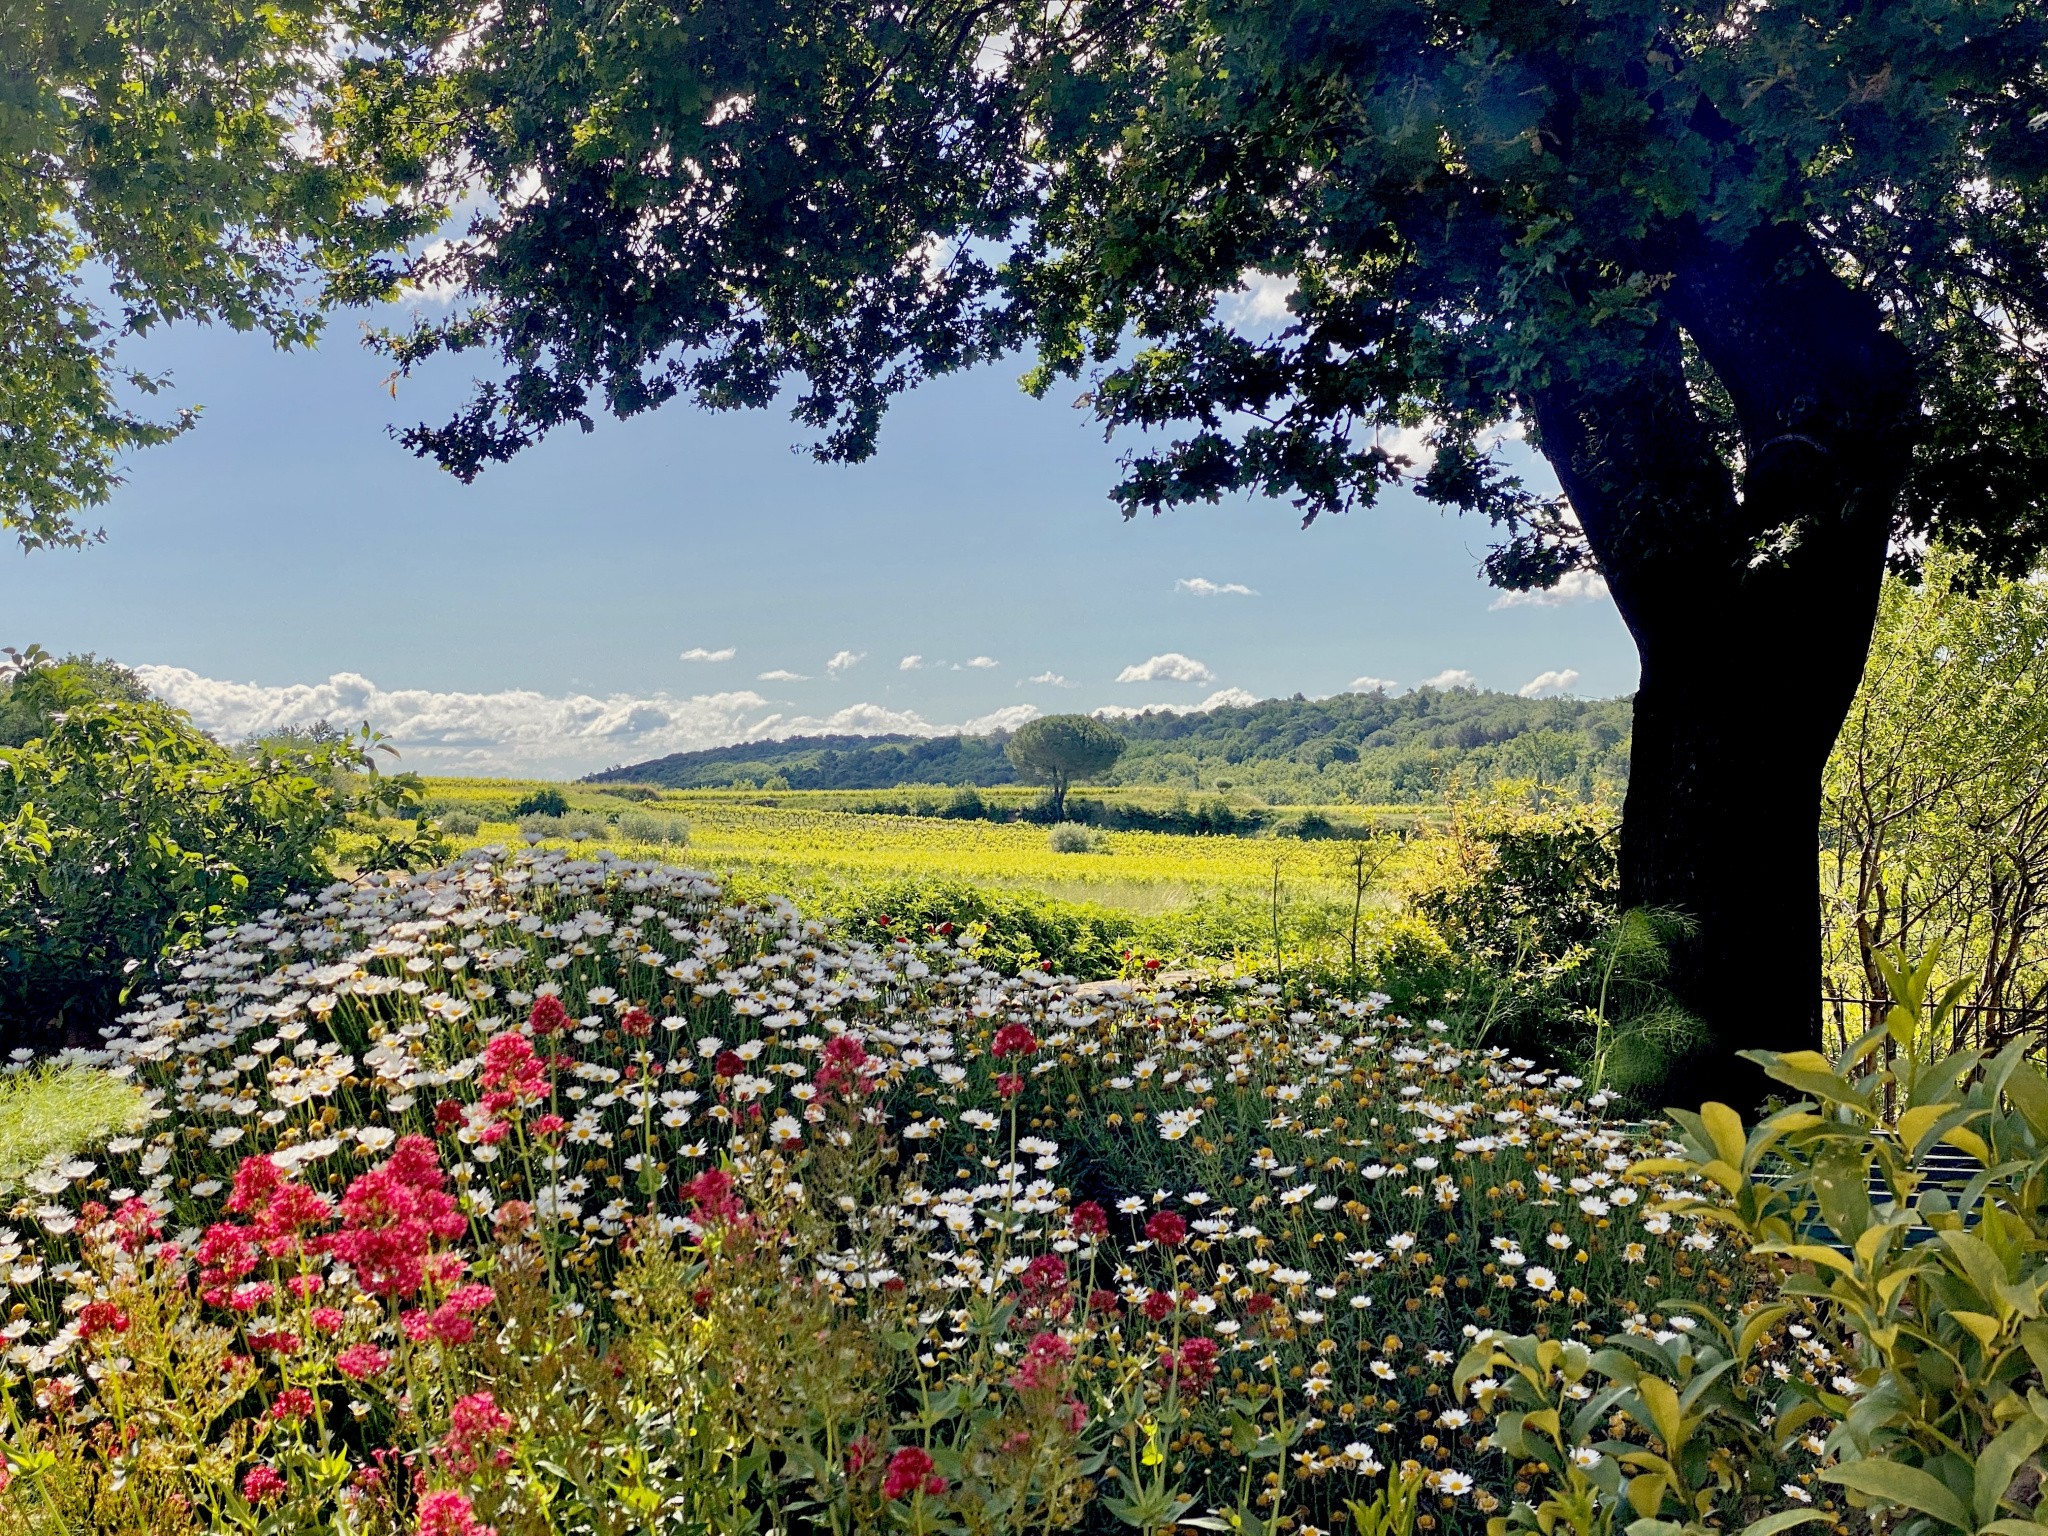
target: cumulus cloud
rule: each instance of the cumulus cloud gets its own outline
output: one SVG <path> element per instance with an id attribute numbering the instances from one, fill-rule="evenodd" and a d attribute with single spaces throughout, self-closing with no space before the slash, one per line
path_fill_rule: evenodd
<path id="1" fill-rule="evenodd" d="M 1581 676 L 1576 669 L 1565 668 L 1544 671 L 1517 690 L 1520 697 L 1535 699 L 1554 696 L 1570 692 Z"/>
<path id="2" fill-rule="evenodd" d="M 1099 707 L 1090 712 L 1096 717 L 1110 719 L 1126 718 L 1149 712 L 1176 714 L 1201 713 L 1224 707 L 1244 707 L 1260 702 L 1256 695 L 1241 688 L 1232 687 L 1216 691 L 1197 704 L 1159 703 L 1142 706 L 1127 706 L 1111 705 Z"/>
<path id="3" fill-rule="evenodd" d="M 1030 720 L 1039 716 L 1041 712 L 1035 705 L 1019 704 L 1001 708 L 966 721 L 960 729 L 971 734 L 986 734 L 999 731 L 1012 731 Z"/>
<path id="4" fill-rule="evenodd" d="M 1610 594 L 1603 577 L 1596 571 L 1576 570 L 1566 574 L 1554 588 L 1542 590 L 1501 592 L 1489 606 L 1492 611 L 1526 606 L 1541 607 L 1555 607 L 1606 599 Z"/>
<path id="5" fill-rule="evenodd" d="M 985 670 L 997 668 L 1000 664 L 996 659 L 985 655 L 978 655 L 965 663 L 966 667 L 979 670 Z"/>
<path id="6" fill-rule="evenodd" d="M 761 672 L 757 676 L 757 680 L 775 682 L 794 682 L 811 680 L 807 676 L 782 667 Z"/>
<path id="7" fill-rule="evenodd" d="M 821 733 L 943 735 L 959 730 L 1010 729 L 1037 712 L 1032 705 L 1012 705 L 961 725 L 929 721 L 918 713 L 865 702 L 818 716 L 773 712 L 764 696 L 748 689 L 680 697 L 665 693 L 555 696 L 518 688 L 487 693 L 385 688 L 356 673 L 337 673 L 323 682 L 272 686 L 208 678 L 183 667 L 145 664 L 135 669 L 152 692 L 191 714 L 197 725 L 226 741 L 324 720 L 349 726 L 366 721 L 389 736 L 407 768 L 444 773 L 573 776 L 616 764 L 737 742 Z"/>
<path id="8" fill-rule="evenodd" d="M 1176 651 L 1153 656 L 1144 662 L 1125 667 L 1118 675 L 1116 681 L 1126 683 L 1169 681 L 1189 683 L 1213 683 L 1215 678 L 1209 666 Z"/>
<path id="9" fill-rule="evenodd" d="M 1476 690 L 1479 686 L 1477 678 L 1469 670 L 1453 668 L 1444 671 L 1432 677 L 1422 680 L 1421 686 L 1448 690 L 1460 688 Z"/>
<path id="10" fill-rule="evenodd" d="M 828 675 L 841 676 L 865 658 L 866 652 L 857 653 L 843 649 L 834 654 L 826 663 Z"/>
<path id="11" fill-rule="evenodd" d="M 1255 590 L 1239 583 L 1217 583 L 1201 577 L 1177 579 L 1174 590 L 1201 597 L 1232 595 L 1245 596 L 1259 595 Z"/>
<path id="12" fill-rule="evenodd" d="M 1077 686 L 1074 682 L 1054 671 L 1048 670 L 1025 680 L 1032 684 L 1069 688 Z"/>
<path id="13" fill-rule="evenodd" d="M 911 654 L 903 657 L 899 663 L 899 671 L 912 671 L 921 669 L 925 665 L 923 655 Z"/>
<path id="14" fill-rule="evenodd" d="M 698 646 L 690 648 L 680 653 L 680 660 L 692 662 L 718 663 L 732 660 L 736 655 L 736 648 L 731 646 L 715 649 Z"/>
<path id="15" fill-rule="evenodd" d="M 1222 308 L 1226 323 L 1246 328 L 1265 330 L 1289 318 L 1288 302 L 1298 286 L 1298 280 L 1292 275 L 1282 277 L 1247 268 L 1241 275 L 1239 286 L 1225 299 Z"/>
<path id="16" fill-rule="evenodd" d="M 1377 692 L 1393 692 L 1398 690 L 1399 684 L 1392 680 L 1368 676 L 1362 676 L 1352 680 L 1347 691 L 1364 693 Z"/>

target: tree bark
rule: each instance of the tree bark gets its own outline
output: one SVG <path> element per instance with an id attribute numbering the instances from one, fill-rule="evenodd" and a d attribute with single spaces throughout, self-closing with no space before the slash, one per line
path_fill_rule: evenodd
<path id="1" fill-rule="evenodd" d="M 1819 830 L 1822 768 L 1857 688 L 1872 631 L 1896 500 L 1907 468 L 1916 403 L 1906 352 L 1884 332 L 1876 306 L 1835 278 L 1799 230 L 1777 228 L 1732 246 L 1704 234 L 1686 237 L 1670 255 L 1669 321 L 1647 335 L 1639 371 L 1629 380 L 1556 379 L 1534 395 L 1537 429 L 1639 651 L 1641 670 L 1620 847 L 1622 903 L 1681 910 L 1697 925 L 1674 957 L 1670 983 L 1678 1001 L 1707 1025 L 1712 1044 L 1675 1068 L 1663 1087 L 1670 1103 L 1717 1099 L 1752 1110 L 1770 1086 L 1741 1050 L 1814 1048 L 1820 1040 Z M 1697 404 L 1703 387 L 1719 386 L 1734 419 L 1710 423 Z"/>

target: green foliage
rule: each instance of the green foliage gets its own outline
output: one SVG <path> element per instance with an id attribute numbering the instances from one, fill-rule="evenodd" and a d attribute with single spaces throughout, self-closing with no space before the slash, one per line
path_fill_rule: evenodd
<path id="1" fill-rule="evenodd" d="M 1973 1009 L 1962 1037 L 1929 1044 L 1942 1052 L 1969 1043 L 1995 1047 L 2015 1024 L 2006 1015 L 2048 1002 L 2043 919 L 2048 919 L 2048 763 L 2040 749 L 2048 734 L 2048 590 L 2035 580 L 1983 582 L 1959 556 L 1936 550 L 1918 587 L 1894 579 L 1885 589 L 1865 680 L 1829 764 L 1825 785 L 1823 836 L 1829 980 L 1837 990 L 1873 997 L 1886 995 L 1877 956 L 1890 948 L 1939 953 L 1948 976 L 1969 979 Z"/>
<path id="2" fill-rule="evenodd" d="M 21 1071 L 0 1080 L 0 1193 L 18 1193 L 22 1178 L 47 1158 L 68 1156 L 142 1122 L 145 1108 L 141 1092 L 132 1083 L 109 1072 L 87 1066 L 67 1065 Z"/>
<path id="3" fill-rule="evenodd" d="M 278 905 L 292 889 L 323 877 L 337 837 L 359 809 L 403 811 L 416 802 L 417 780 L 374 773 L 374 737 L 310 736 L 231 751 L 197 730 L 182 713 L 151 699 L 102 690 L 91 668 L 27 659 L 7 684 L 6 707 L 11 718 L 36 722 L 23 745 L 0 748 L 0 1018 L 16 1031 L 58 1031 L 104 1022 L 163 949 L 202 928 Z"/>
<path id="4" fill-rule="evenodd" d="M 326 131 L 330 116 L 315 87 L 329 75 L 336 8 L 320 0 L 288 0 L 255 8 L 206 0 L 54 0 L 0 9 L 0 56 L 9 85 L 9 109 L 0 125 L 0 405 L 0 526 L 25 548 L 81 544 L 96 535 L 78 517 L 108 498 L 124 453 L 173 438 L 193 423 L 194 411 L 156 420 L 131 403 L 163 391 L 169 381 L 122 365 L 119 340 L 177 320 L 218 321 L 238 330 L 261 329 L 284 347 L 309 343 L 319 328 L 315 299 L 382 297 L 393 283 L 375 257 L 432 224 L 425 211 L 379 197 L 382 188 L 347 161 Z"/>
<path id="5" fill-rule="evenodd" d="M 1074 781 L 1097 777 L 1107 772 L 1124 752 L 1127 744 L 1120 734 L 1092 716 L 1069 714 L 1038 717 L 1018 729 L 1010 738 L 1004 751 L 1022 779 L 1049 785 L 1052 817 L 1056 821 L 1063 815 L 1067 791 Z"/>
<path id="6" fill-rule="evenodd" d="M 1049 845 L 1055 853 L 1082 853 L 1094 851 L 1098 844 L 1085 827 L 1063 823 L 1053 827 L 1047 838 Z"/>
<path id="7" fill-rule="evenodd" d="M 1140 923 L 1129 914 L 1092 904 L 1061 902 L 1027 893 L 994 890 L 962 882 L 901 880 L 847 889 L 826 898 L 821 909 L 861 938 L 883 942 L 898 938 L 921 943 L 929 933 L 973 935 L 977 962 L 1006 975 L 1042 966 L 1055 973 L 1085 977 L 1115 976 L 1123 967 L 1123 953 L 1139 935 Z"/>
<path id="8" fill-rule="evenodd" d="M 561 791 L 552 787 L 544 787 L 527 794 L 511 807 L 511 815 L 515 818 L 534 816 L 560 817 L 567 814 L 570 808 L 569 803 Z"/>
<path id="9" fill-rule="evenodd" d="M 619 817 L 616 826 L 620 838 L 671 848 L 687 846 L 690 836 L 689 823 L 678 815 L 641 812 L 627 812 Z"/>
<path id="10" fill-rule="evenodd" d="M 1771 1427 L 1782 1443 L 1816 1422 L 1834 1424 L 1826 1445 L 1839 1464 L 1820 1474 L 1906 1536 L 1956 1532 L 2032 1536 L 2048 1410 L 2038 1384 L 2048 1364 L 2048 1203 L 2042 1196 L 2048 1173 L 2048 1083 L 2018 1040 L 1997 1054 L 1943 1051 L 1961 984 L 1935 990 L 1933 957 L 1914 962 L 1879 954 L 1893 1003 L 1884 1021 L 1830 1060 L 1816 1052 L 1756 1053 L 1753 1059 L 1800 1100 L 1748 1127 L 1726 1105 L 1708 1104 L 1696 1114 L 1675 1112 L 1686 1155 L 1660 1167 L 1688 1172 L 1712 1188 L 1679 1206 L 1739 1232 L 1756 1250 L 1787 1262 L 1786 1296 L 1804 1299 L 1854 1344 L 1853 1382 L 1787 1383 Z"/>
<path id="11" fill-rule="evenodd" d="M 1615 799 L 1626 785 L 1631 712 L 1628 700 L 1526 699 L 1507 693 L 1422 687 L 1402 694 L 1346 693 L 1322 699 L 1279 699 L 1184 714 L 1151 711 L 1115 722 L 1128 748 L 1105 779 L 1120 786 L 1167 786 L 1196 796 L 1195 816 L 1224 804 L 1215 790 L 1252 791 L 1276 804 L 1425 803 L 1514 780 L 1584 800 Z M 683 753 L 593 776 L 592 785 L 638 778 L 676 788 L 756 785 L 777 774 L 795 789 L 884 789 L 915 785 L 995 786 L 1016 780 L 1001 735 L 934 738 L 802 737 Z M 1235 815 L 1258 815 L 1240 805 Z"/>

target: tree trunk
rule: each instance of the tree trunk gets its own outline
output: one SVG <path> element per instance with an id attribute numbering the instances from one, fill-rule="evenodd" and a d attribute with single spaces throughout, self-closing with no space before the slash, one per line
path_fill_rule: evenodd
<path id="1" fill-rule="evenodd" d="M 1629 380 L 1555 381 L 1534 397 L 1538 431 L 1639 651 L 1641 671 L 1621 840 L 1622 902 L 1679 910 L 1696 925 L 1674 956 L 1670 983 L 1678 1001 L 1707 1025 L 1711 1045 L 1672 1071 L 1663 1087 L 1669 1101 L 1693 1105 L 1711 1097 L 1751 1110 L 1770 1086 L 1741 1050 L 1811 1048 L 1819 1043 L 1821 974 L 1818 844 L 1822 768 L 1858 685 L 1874 620 L 1894 507 L 1907 464 L 1915 403 L 1906 353 L 1883 331 L 1876 307 L 1835 279 L 1797 230 L 1772 229 L 1735 248 L 1701 235 L 1671 255 L 1670 322 L 1646 335 L 1640 368 Z M 1697 403 L 1708 381 L 1731 403 L 1733 421 L 1709 423 Z"/>

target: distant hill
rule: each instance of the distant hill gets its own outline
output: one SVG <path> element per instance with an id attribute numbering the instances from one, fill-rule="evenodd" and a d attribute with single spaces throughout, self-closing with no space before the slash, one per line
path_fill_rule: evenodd
<path id="1" fill-rule="evenodd" d="M 1427 687 L 1396 695 L 1351 693 L 1313 700 L 1299 696 L 1194 713 L 1152 711 L 1109 721 L 1131 744 L 1108 784 L 1253 791 L 1277 803 L 1413 803 L 1438 799 L 1447 785 L 1479 786 L 1505 778 L 1533 779 L 1588 798 L 1618 792 L 1626 783 L 1631 707 L 1630 700 L 1526 699 L 1513 694 Z M 1016 781 L 1000 734 L 917 738 L 898 735 L 797 737 L 681 753 L 592 775 L 589 782 L 629 782 L 686 788 L 777 786 L 793 789 L 883 789 L 912 784 L 991 786 Z"/>

